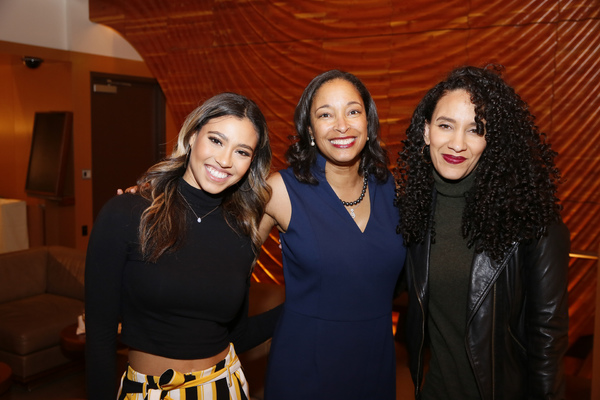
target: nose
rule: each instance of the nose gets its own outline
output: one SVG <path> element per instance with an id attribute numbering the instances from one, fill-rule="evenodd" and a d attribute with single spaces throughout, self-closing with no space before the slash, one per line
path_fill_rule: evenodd
<path id="1" fill-rule="evenodd" d="M 344 117 L 342 117 L 337 119 L 337 123 L 335 129 L 337 131 L 341 133 L 345 133 L 349 129 L 349 125 Z"/>
<path id="2" fill-rule="evenodd" d="M 460 133 L 455 133 L 450 139 L 448 143 L 448 148 L 456 152 L 460 152 L 465 150 L 466 148 L 465 139 L 464 134 Z"/>
<path id="3" fill-rule="evenodd" d="M 215 160 L 220 167 L 223 168 L 230 168 L 232 165 L 232 156 L 231 152 L 224 150 L 215 156 Z"/>

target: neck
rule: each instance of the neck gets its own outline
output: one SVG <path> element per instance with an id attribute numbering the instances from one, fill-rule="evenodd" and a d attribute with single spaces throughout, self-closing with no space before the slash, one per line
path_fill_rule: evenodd
<path id="1" fill-rule="evenodd" d="M 473 185 L 475 178 L 475 173 L 473 172 L 466 177 L 458 180 L 449 180 L 445 179 L 438 174 L 434 168 L 433 172 L 436 190 L 440 193 L 446 196 L 453 197 L 463 197 L 467 191 L 469 191 Z"/>
<path id="2" fill-rule="evenodd" d="M 327 164 L 325 170 L 325 176 L 329 184 L 335 193 L 345 206 L 356 206 L 362 201 L 363 197 L 366 193 L 366 189 L 367 185 L 365 180 L 366 176 L 359 174 L 358 164 L 347 167 Z M 352 213 L 354 219 L 354 210 Z"/>
<path id="3" fill-rule="evenodd" d="M 335 165 L 327 162 L 325 168 L 325 176 L 329 184 L 334 187 L 345 188 L 352 188 L 359 185 L 362 186 L 363 178 L 362 173 L 359 173 L 359 165 L 358 163 L 348 166 Z"/>

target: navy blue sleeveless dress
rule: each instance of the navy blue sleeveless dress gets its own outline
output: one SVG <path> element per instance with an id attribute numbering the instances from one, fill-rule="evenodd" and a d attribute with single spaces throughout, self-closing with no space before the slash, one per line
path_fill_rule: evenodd
<path id="1" fill-rule="evenodd" d="M 316 185 L 302 184 L 297 181 L 291 168 L 281 171 L 291 202 L 292 214 L 287 232 L 280 235 L 282 246 L 286 295 L 285 306 L 272 340 L 265 390 L 265 400 L 368 399 L 395 400 L 395 353 L 392 329 L 392 302 L 395 285 L 404 264 L 405 252 L 401 235 L 397 234 L 398 210 L 393 206 L 394 184 L 391 174 L 383 185 L 370 176 L 368 187 L 371 204 L 370 217 L 364 233 L 359 228 L 324 177 L 325 159 L 320 155 L 312 171 L 320 183 Z"/>

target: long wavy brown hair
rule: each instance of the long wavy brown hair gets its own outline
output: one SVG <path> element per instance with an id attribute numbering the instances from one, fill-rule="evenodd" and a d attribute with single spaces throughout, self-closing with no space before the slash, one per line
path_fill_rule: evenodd
<path id="1" fill-rule="evenodd" d="M 147 261 L 155 262 L 162 254 L 176 250 L 184 237 L 186 218 L 186 206 L 177 188 L 179 179 L 184 175 L 187 165 L 186 160 L 190 147 L 190 139 L 213 119 L 225 116 L 233 116 L 241 119 L 248 118 L 252 123 L 258 136 L 258 141 L 249 170 L 241 181 L 224 192 L 222 207 L 227 223 L 236 231 L 251 238 L 254 254 L 258 255 L 262 242 L 257 229 L 271 195 L 271 190 L 266 181 L 270 169 L 272 157 L 266 121 L 258 106 L 251 100 L 241 95 L 233 93 L 221 93 L 209 99 L 187 116 L 179 133 L 178 140 L 171 155 L 167 158 L 148 169 L 137 182 L 140 194 L 152 203 L 143 213 L 138 232 L 143 256 Z"/>
<path id="2" fill-rule="evenodd" d="M 406 244 L 422 242 L 429 228 L 435 241 L 435 231 L 432 220 L 433 166 L 427 151 L 422 151 L 425 145 L 423 134 L 426 121 L 430 122 L 437 103 L 442 96 L 451 91 L 462 89 L 468 92 L 474 105 L 478 132 L 485 132 L 486 147 L 475 170 L 475 179 L 473 187 L 466 197 L 467 202 L 462 219 L 462 232 L 470 247 L 474 245 L 477 252 L 486 251 L 493 259 L 500 260 L 513 243 L 539 237 L 545 233 L 548 224 L 560 219 L 560 207 L 556 194 L 560 176 L 554 162 L 556 154 L 546 140 L 546 135 L 539 131 L 527 104 L 501 77 L 503 67 L 496 65 L 491 65 L 484 68 L 468 66 L 455 69 L 444 80 L 428 91 L 415 110 L 398 158 L 396 172 L 397 179 L 396 204 L 399 208 L 401 217 L 398 231 L 402 233 Z"/>

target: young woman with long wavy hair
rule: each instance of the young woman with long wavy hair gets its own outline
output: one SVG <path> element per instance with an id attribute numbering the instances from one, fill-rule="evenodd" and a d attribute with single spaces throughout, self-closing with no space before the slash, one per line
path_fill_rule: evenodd
<path id="1" fill-rule="evenodd" d="M 252 269 L 262 242 L 257 228 L 271 193 L 266 181 L 270 169 L 271 153 L 265 118 L 255 103 L 244 96 L 231 93 L 222 93 L 211 98 L 191 113 L 184 123 L 171 156 L 151 167 L 138 181 L 138 194 L 126 194 L 114 197 L 104 206 L 95 223 L 90 239 L 86 263 L 86 369 L 89 400 L 117 398 L 116 363 L 117 325 L 122 324 L 120 341 L 129 347 L 127 370 L 122 379 L 118 399 L 140 399 L 149 398 L 248 399 L 248 386 L 236 354 L 264 341 L 270 337 L 278 316 L 278 308 L 248 319 L 248 291 Z"/>

